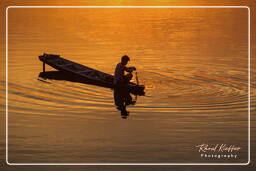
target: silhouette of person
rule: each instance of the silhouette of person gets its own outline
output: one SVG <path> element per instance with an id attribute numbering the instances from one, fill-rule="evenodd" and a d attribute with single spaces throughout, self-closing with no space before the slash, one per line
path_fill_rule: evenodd
<path id="1" fill-rule="evenodd" d="M 116 65 L 114 76 L 114 86 L 122 86 L 127 85 L 132 78 L 133 75 L 132 74 L 133 71 L 137 69 L 134 67 L 126 67 L 127 64 L 130 59 L 127 55 L 125 55 L 121 57 L 121 62 Z M 125 71 L 128 72 L 129 72 L 129 74 L 125 75 Z"/>
<path id="2" fill-rule="evenodd" d="M 134 67 L 126 67 L 127 64 L 130 59 L 127 55 L 125 55 L 121 57 L 121 62 L 116 65 L 114 76 L 114 96 L 115 104 L 117 107 L 117 109 L 121 111 L 121 117 L 123 118 L 127 118 L 129 114 L 129 113 L 126 109 L 126 105 L 133 104 L 135 104 L 134 100 L 133 102 L 128 88 L 128 84 L 132 78 L 133 77 L 132 72 L 137 69 Z M 129 73 L 125 75 L 125 71 Z"/>

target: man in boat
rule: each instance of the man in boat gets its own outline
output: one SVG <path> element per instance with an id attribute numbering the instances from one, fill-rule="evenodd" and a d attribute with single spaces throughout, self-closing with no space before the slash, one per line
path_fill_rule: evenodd
<path id="1" fill-rule="evenodd" d="M 129 112 L 126 111 L 126 105 L 128 105 L 134 103 L 128 89 L 128 85 L 133 76 L 132 73 L 132 72 L 137 69 L 134 67 L 126 67 L 127 64 L 130 59 L 127 55 L 125 55 L 121 58 L 121 62 L 116 65 L 114 76 L 114 96 L 115 104 L 117 107 L 117 109 L 121 111 L 121 115 L 123 119 L 124 118 L 128 116 Z M 129 73 L 125 75 L 125 71 Z"/>
<path id="2" fill-rule="evenodd" d="M 117 86 L 123 86 L 127 85 L 132 78 L 132 72 L 137 69 L 134 67 L 126 67 L 127 64 L 130 59 L 127 55 L 125 55 L 121 58 L 121 62 L 116 65 L 114 76 L 114 85 Z M 125 75 L 125 71 L 129 73 L 130 74 Z"/>

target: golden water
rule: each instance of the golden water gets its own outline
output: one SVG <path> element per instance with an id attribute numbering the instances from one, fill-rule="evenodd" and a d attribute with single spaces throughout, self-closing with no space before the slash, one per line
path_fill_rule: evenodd
<path id="1" fill-rule="evenodd" d="M 100 162 L 163 162 L 167 163 L 178 162 L 247 162 L 248 126 L 248 17 L 247 9 L 119 9 L 9 9 L 8 28 L 9 35 L 8 64 L 8 94 L 9 162 L 35 163 L 65 162 L 83 163 Z M 112 89 L 78 83 L 53 80 L 39 81 L 38 76 L 42 69 L 42 65 L 37 57 L 44 53 L 59 54 L 65 58 L 102 71 L 112 74 L 122 55 L 126 54 L 131 57 L 130 65 L 136 66 L 138 70 L 139 81 L 146 86 L 146 95 L 138 97 L 137 105 L 126 108 L 131 112 L 127 120 L 121 119 L 120 114 L 114 106 L 113 93 Z M 214 159 L 200 158 L 200 154 L 195 146 L 203 143 L 214 144 L 233 144 L 242 148 L 237 159 Z M 255 99 L 255 86 L 254 82 L 251 86 L 252 92 L 252 103 Z M 47 71 L 55 70 L 47 66 Z"/>

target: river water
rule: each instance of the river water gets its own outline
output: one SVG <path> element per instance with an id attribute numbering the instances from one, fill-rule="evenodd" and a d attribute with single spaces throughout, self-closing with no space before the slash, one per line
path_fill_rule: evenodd
<path id="1" fill-rule="evenodd" d="M 121 8 L 113 9 L 109 8 L 103 9 L 21 9 L 11 8 L 8 12 L 9 16 L 8 21 L 8 159 L 9 163 L 194 163 L 236 163 L 247 162 L 248 158 L 248 28 L 248 12 L 246 8 L 236 9 L 177 9 L 173 8 L 165 9 L 133 9 Z M 64 58 L 112 74 L 122 55 L 128 55 L 131 59 L 129 65 L 137 67 L 139 82 L 146 86 L 145 96 L 137 96 L 137 104 L 126 107 L 130 113 L 127 119 L 122 119 L 114 104 L 113 93 L 111 89 L 92 85 L 60 80 L 41 79 L 37 76 L 42 70 L 42 65 L 37 56 L 44 53 L 60 54 Z M 235 145 L 242 149 L 233 153 L 219 152 L 215 154 L 238 154 L 237 158 L 209 158 L 202 157 L 197 146 L 204 143 L 213 146 L 217 144 Z M 251 83 L 251 92 L 252 110 L 255 110 L 255 83 Z M 54 71 L 52 67 L 47 66 L 46 71 Z M 6 81 L 0 80 L 3 85 Z"/>

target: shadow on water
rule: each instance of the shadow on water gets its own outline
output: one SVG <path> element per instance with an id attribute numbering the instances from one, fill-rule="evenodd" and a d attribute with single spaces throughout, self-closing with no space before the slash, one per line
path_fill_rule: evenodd
<path id="1" fill-rule="evenodd" d="M 111 88 L 114 92 L 114 99 L 116 107 L 120 112 L 123 119 L 127 119 L 129 115 L 129 113 L 126 109 L 126 106 L 131 105 L 135 105 L 137 100 L 137 96 L 144 96 L 145 94 L 144 90 L 142 91 L 130 91 L 126 88 L 112 88 L 105 85 L 101 85 L 101 84 L 86 80 L 84 78 L 76 77 L 74 75 L 61 71 L 49 71 L 45 72 L 40 72 L 38 78 L 39 76 L 38 80 L 44 82 L 49 83 L 45 81 L 48 79 L 53 80 L 62 80 L 79 83 L 93 85 L 101 86 L 102 87 Z M 135 95 L 135 96 L 134 100 L 131 95 Z"/>

